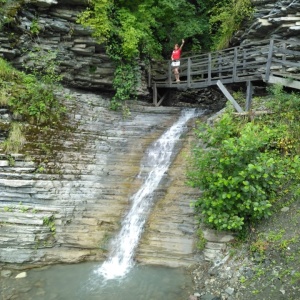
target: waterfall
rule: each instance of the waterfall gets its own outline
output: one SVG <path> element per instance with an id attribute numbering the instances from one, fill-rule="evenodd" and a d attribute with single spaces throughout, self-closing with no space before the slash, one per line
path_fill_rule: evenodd
<path id="1" fill-rule="evenodd" d="M 133 258 L 135 249 L 137 246 L 153 201 L 153 193 L 158 186 L 161 180 L 171 163 L 175 145 L 179 140 L 181 135 L 186 129 L 186 124 L 190 119 L 199 115 L 203 114 L 203 110 L 199 112 L 195 109 L 187 109 L 182 111 L 181 115 L 177 121 L 156 141 L 147 149 L 145 156 L 143 160 L 144 163 L 141 167 L 141 172 L 147 171 L 144 182 L 141 187 L 131 198 L 132 206 L 123 221 L 120 232 L 112 242 L 111 247 L 112 251 L 109 258 L 95 271 L 106 279 L 112 279 L 122 277 L 127 274 L 134 264 Z"/>

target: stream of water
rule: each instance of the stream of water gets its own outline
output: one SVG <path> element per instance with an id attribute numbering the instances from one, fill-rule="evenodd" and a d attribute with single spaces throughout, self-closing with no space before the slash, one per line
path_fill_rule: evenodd
<path id="1" fill-rule="evenodd" d="M 135 264 L 133 258 L 134 252 L 139 240 L 153 201 L 153 193 L 158 186 L 165 173 L 168 169 L 171 162 L 175 146 L 178 142 L 182 134 L 186 129 L 187 122 L 198 114 L 196 109 L 183 110 L 177 122 L 176 122 L 155 142 L 147 150 L 141 166 L 141 173 L 143 173 L 145 167 L 147 171 L 144 182 L 141 187 L 131 198 L 132 206 L 122 223 L 121 231 L 113 241 L 111 247 L 112 250 L 109 257 L 96 272 L 101 275 L 106 279 L 112 279 L 125 276 Z"/>

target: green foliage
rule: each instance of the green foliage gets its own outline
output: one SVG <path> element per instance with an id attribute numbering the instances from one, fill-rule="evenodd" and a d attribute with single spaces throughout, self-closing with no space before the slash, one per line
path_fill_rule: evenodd
<path id="1" fill-rule="evenodd" d="M 15 207 L 9 206 L 5 206 L 4 208 L 4 212 L 12 212 L 14 208 Z"/>
<path id="2" fill-rule="evenodd" d="M 11 125 L 11 127 L 8 138 L 4 141 L 1 145 L 5 153 L 19 153 L 20 150 L 23 146 L 26 140 L 22 133 L 22 124 L 14 122 Z M 14 166 L 14 160 L 13 158 L 9 156 L 10 165 Z"/>
<path id="3" fill-rule="evenodd" d="M 57 88 L 61 78 L 56 72 L 55 53 L 49 52 L 38 51 L 36 52 L 30 52 L 29 55 L 32 61 L 32 67 L 28 70 L 33 74 L 27 75 L 22 72 L 17 71 L 6 62 L 0 58 L 0 86 L 1 90 L 0 97 L 0 102 L 2 105 L 9 106 L 15 117 L 21 117 L 29 121 L 40 124 L 46 122 L 58 121 L 65 111 L 65 109 L 55 97 L 54 92 Z"/>
<path id="4" fill-rule="evenodd" d="M 211 11 L 210 23 L 211 27 L 211 32 L 213 35 L 213 45 L 212 49 L 217 50 L 226 48 L 229 44 L 230 40 L 235 32 L 238 30 L 243 21 L 250 18 L 253 14 L 253 10 L 251 0 L 225 0 L 221 1 L 218 1 L 217 5 L 212 8 Z"/>
<path id="5" fill-rule="evenodd" d="M 30 31 L 32 35 L 38 35 L 40 31 L 40 27 L 38 23 L 38 21 L 39 20 L 36 19 L 32 20 L 32 22 L 30 26 Z"/>
<path id="6" fill-rule="evenodd" d="M 52 216 L 45 216 L 43 219 L 43 225 L 48 226 L 46 227 L 50 227 L 49 228 L 53 235 L 54 233 L 55 235 L 56 229 L 55 223 L 55 219 L 54 215 L 50 215 Z"/>
<path id="7" fill-rule="evenodd" d="M 21 4 L 22 0 L 0 0 L 0 29 L 2 29 L 3 25 L 7 24 L 14 21 L 16 16 L 18 12 L 21 7 Z"/>
<path id="8" fill-rule="evenodd" d="M 19 201 L 19 204 L 18 209 L 23 213 L 24 213 L 28 212 L 29 208 L 29 207 L 24 206 L 21 201 L 20 203 Z"/>
<path id="9" fill-rule="evenodd" d="M 0 58 L 0 83 L 4 83 L 6 81 L 13 81 L 19 78 L 19 72 L 12 68 L 10 64 L 4 60 L 5 59 Z"/>
<path id="10" fill-rule="evenodd" d="M 198 237 L 197 248 L 200 250 L 204 250 L 205 248 L 205 246 L 207 242 L 205 238 L 202 230 L 200 229 L 198 229 L 197 233 Z"/>
<path id="11" fill-rule="evenodd" d="M 116 68 L 114 86 L 116 90 L 116 94 L 111 103 L 112 109 L 117 109 L 122 106 L 122 101 L 134 97 L 136 89 L 139 83 L 137 76 L 139 70 L 137 67 L 137 62 L 140 58 L 146 61 L 150 58 L 160 58 L 162 54 L 162 49 L 166 49 L 165 55 L 169 57 L 175 43 L 183 38 L 200 36 L 208 31 L 208 23 L 206 18 L 199 17 L 203 9 L 199 9 L 198 4 L 193 4 L 188 1 L 180 0 L 173 2 L 165 0 L 151 0 L 121 1 L 115 2 L 111 0 L 91 0 L 89 8 L 82 13 L 78 18 L 78 22 L 92 30 L 94 36 L 99 43 L 106 43 L 106 49 L 107 53 L 112 60 L 116 62 Z M 195 44 L 194 48 L 201 49 L 200 43 L 194 38 Z"/>
<path id="12" fill-rule="evenodd" d="M 116 104 L 131 98 L 129 97 L 134 98 L 136 97 L 136 89 L 139 78 L 138 77 L 139 72 L 137 70 L 138 66 L 133 64 L 120 64 L 116 69 L 114 78 L 113 85 L 116 91 L 111 103 L 111 108 L 114 109 L 114 105 L 119 106 Z"/>
<path id="13" fill-rule="evenodd" d="M 200 14 L 203 10 L 200 11 L 198 5 L 193 4 L 188 1 L 180 0 L 173 2 L 165 0 L 123 1 L 115 2 L 111 0 L 90 0 L 90 7 L 79 16 L 78 22 L 92 29 L 94 37 L 101 43 L 106 42 L 108 46 L 115 49 L 113 52 L 118 52 L 118 56 L 129 60 L 144 56 L 149 57 L 160 57 L 163 45 L 168 49 L 168 55 L 173 47 L 173 44 L 184 37 L 190 37 L 200 35 L 204 33 L 204 28 L 208 29 L 206 20 L 200 19 Z"/>
<path id="14" fill-rule="evenodd" d="M 294 127 L 289 119 L 288 123 L 280 114 L 273 120 L 269 117 L 250 123 L 233 119 L 232 114 L 226 112 L 213 127 L 202 125 L 196 132 L 202 144 L 194 149 L 194 155 L 188 173 L 189 185 L 203 189 L 203 194 L 195 204 L 196 211 L 203 220 L 214 228 L 220 230 L 234 230 L 239 231 L 243 229 L 249 224 L 270 216 L 274 205 L 284 193 L 280 191 L 288 186 L 294 191 L 298 188 L 295 184 L 300 177 L 300 159 L 296 150 L 299 145 L 299 140 L 291 139 L 289 151 L 282 147 L 282 139 L 287 136 L 293 136 Z M 295 95 L 290 95 L 289 101 L 285 101 L 285 106 L 291 107 L 290 100 L 294 103 L 298 101 L 294 99 Z M 298 120 L 298 111 L 292 115 Z M 280 94 L 282 98 L 288 97 Z"/>
<path id="15" fill-rule="evenodd" d="M 135 73 L 139 71 L 134 66 L 139 58 L 146 62 L 153 58 L 158 59 L 162 57 L 169 58 L 175 43 L 184 38 L 189 41 L 185 44 L 185 54 L 189 51 L 193 53 L 210 49 L 215 33 L 214 44 L 225 44 L 220 40 L 230 38 L 244 18 L 249 17 L 251 13 L 250 0 L 199 0 L 195 1 L 179 0 L 175 1 L 163 0 L 136 0 L 132 1 L 90 0 L 88 8 L 79 15 L 77 22 L 90 29 L 93 35 L 99 43 L 105 43 L 107 53 L 111 59 L 115 61 L 117 66 L 115 77 L 116 94 L 111 104 L 112 108 L 117 109 L 122 106 L 121 102 L 133 96 L 132 91 L 137 88 L 138 80 L 131 81 L 131 71 L 128 70 L 131 65 Z M 130 83 L 122 87 L 123 73 L 125 67 Z"/>

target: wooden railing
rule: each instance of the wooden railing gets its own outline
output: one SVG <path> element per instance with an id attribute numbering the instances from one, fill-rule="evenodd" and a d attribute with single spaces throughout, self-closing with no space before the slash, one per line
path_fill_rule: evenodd
<path id="1" fill-rule="evenodd" d="M 292 87 L 300 89 L 300 46 L 299 42 L 295 42 L 273 39 L 250 43 L 244 45 L 210 53 L 196 55 L 181 59 L 180 74 L 181 83 L 176 83 L 173 76 L 170 61 L 153 62 L 149 75 L 149 86 L 171 88 L 181 87 L 182 88 L 202 88 L 217 84 L 219 80 L 224 84 L 260 80 L 273 83 L 278 82 L 284 85 L 294 82 Z"/>

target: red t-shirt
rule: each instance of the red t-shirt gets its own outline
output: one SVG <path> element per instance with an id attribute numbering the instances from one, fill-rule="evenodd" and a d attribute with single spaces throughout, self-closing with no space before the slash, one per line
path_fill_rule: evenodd
<path id="1" fill-rule="evenodd" d="M 180 48 L 176 50 L 173 50 L 172 55 L 172 59 L 175 60 L 179 60 L 181 55 L 181 49 Z"/>

